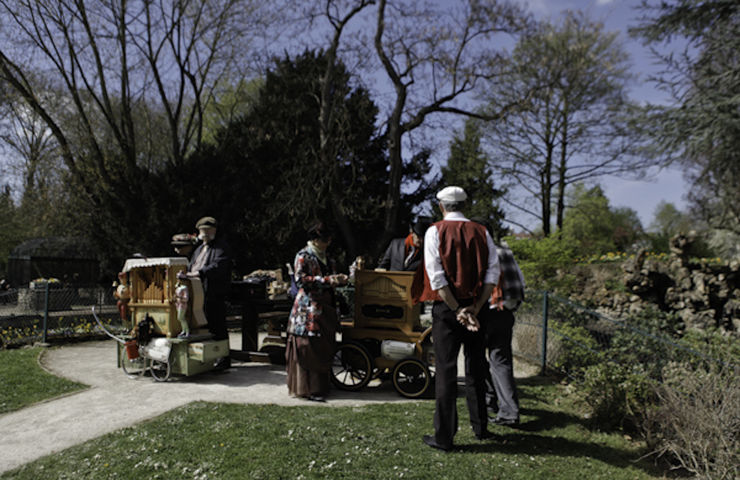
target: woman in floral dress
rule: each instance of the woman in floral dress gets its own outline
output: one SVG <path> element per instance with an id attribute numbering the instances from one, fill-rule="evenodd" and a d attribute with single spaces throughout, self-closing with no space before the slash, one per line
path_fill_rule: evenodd
<path id="1" fill-rule="evenodd" d="M 295 281 L 299 289 L 295 299 L 289 319 L 287 331 L 288 339 L 286 350 L 287 374 L 287 382 L 290 395 L 316 401 L 323 401 L 329 390 L 330 371 L 335 350 L 335 336 L 339 322 L 335 307 L 333 287 L 346 284 L 347 276 L 343 274 L 335 274 L 333 267 L 326 255 L 326 250 L 331 242 L 331 236 L 323 223 L 317 223 L 308 230 L 309 238 L 308 244 L 296 255 L 294 269 Z"/>

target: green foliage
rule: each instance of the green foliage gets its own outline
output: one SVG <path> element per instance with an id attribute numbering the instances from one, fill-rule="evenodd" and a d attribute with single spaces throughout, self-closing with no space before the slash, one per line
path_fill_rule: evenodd
<path id="1" fill-rule="evenodd" d="M 555 237 L 518 239 L 514 237 L 506 237 L 505 239 L 512 251 L 524 275 L 528 288 L 532 289 L 553 290 L 566 289 L 572 284 L 573 279 L 569 277 L 567 271 L 573 263 L 577 253 L 574 244 L 562 241 Z"/>
<path id="2" fill-rule="evenodd" d="M 628 250 L 642 234 L 642 227 L 635 211 L 627 208 L 610 209 L 609 202 L 600 186 L 588 189 L 582 184 L 577 184 L 570 195 L 570 207 L 566 211 L 561 234 L 564 241 L 575 244 L 579 254 L 584 256 L 604 254 L 608 252 Z"/>
<path id="3" fill-rule="evenodd" d="M 691 217 L 686 213 L 680 211 L 671 203 L 662 201 L 655 207 L 654 217 L 648 229 L 650 233 L 649 237 L 650 249 L 655 252 L 662 253 L 669 253 L 669 239 L 673 236 L 679 233 L 687 234 L 692 228 Z"/>
<path id="4" fill-rule="evenodd" d="M 577 376 L 581 375 L 582 371 L 593 365 L 599 364 L 605 360 L 597 341 L 585 327 L 574 325 L 568 322 L 559 321 L 552 323 L 549 328 L 556 334 L 558 347 L 554 351 L 554 357 L 551 363 L 554 368 L 562 372 Z"/>
<path id="5" fill-rule="evenodd" d="M 649 155 L 660 157 L 665 163 L 680 162 L 685 168 L 692 185 L 688 194 L 695 215 L 717 228 L 740 233 L 740 123 L 738 119 L 740 70 L 737 54 L 740 49 L 740 4 L 734 1 L 720 0 L 699 1 L 695 0 L 673 0 L 648 4 L 643 2 L 643 15 L 638 26 L 631 31 L 649 43 L 665 68 L 655 81 L 658 87 L 672 95 L 674 102 L 669 105 L 651 105 L 646 108 L 640 119 L 646 135 L 651 139 Z M 677 38 L 686 42 L 685 52 L 674 53 L 670 47 L 666 53 L 661 53 L 662 47 Z"/>
<path id="6" fill-rule="evenodd" d="M 640 364 L 606 362 L 587 366 L 582 373 L 582 378 L 579 384 L 579 394 L 591 410 L 591 420 L 595 426 L 606 431 L 618 428 L 634 432 L 639 430 L 646 409 L 655 402 L 653 390 L 657 382 L 647 375 Z"/>
<path id="7" fill-rule="evenodd" d="M 84 385 L 49 374 L 39 366 L 38 359 L 43 350 L 39 348 L 25 348 L 16 350 L 0 350 L 0 383 L 3 387 L 0 391 L 0 414 L 14 411 L 35 403 L 79 390 L 84 389 Z"/>

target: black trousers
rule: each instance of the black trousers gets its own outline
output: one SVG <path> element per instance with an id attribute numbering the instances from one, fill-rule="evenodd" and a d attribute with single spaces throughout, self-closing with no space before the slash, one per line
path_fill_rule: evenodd
<path id="1" fill-rule="evenodd" d="M 434 416 L 435 442 L 445 447 L 451 447 L 458 427 L 458 419 L 456 402 L 457 396 L 457 360 L 461 345 L 464 346 L 465 364 L 465 395 L 472 428 L 475 434 L 479 435 L 486 430 L 487 422 L 485 399 L 485 364 L 484 337 L 482 332 L 470 332 L 456 320 L 456 314 L 443 302 L 435 302 L 432 310 L 433 326 L 433 338 L 435 357 L 435 412 Z"/>
<path id="2" fill-rule="evenodd" d="M 478 315 L 485 330 L 485 343 L 489 356 L 487 364 L 488 369 L 486 381 L 486 402 L 489 409 L 495 411 L 498 417 L 508 419 L 517 419 L 519 415 L 519 401 L 513 372 L 512 335 L 515 320 L 514 313 L 508 310 L 489 309 L 485 306 L 486 312 Z"/>
<path id="3" fill-rule="evenodd" d="M 215 340 L 229 339 L 226 323 L 226 310 L 225 297 L 219 296 L 210 296 L 206 293 L 204 301 L 204 312 L 206 317 L 208 330 L 213 335 Z"/>

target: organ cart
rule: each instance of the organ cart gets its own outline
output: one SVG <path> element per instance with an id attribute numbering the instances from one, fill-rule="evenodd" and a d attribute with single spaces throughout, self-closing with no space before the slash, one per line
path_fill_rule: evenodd
<path id="1" fill-rule="evenodd" d="M 433 390 L 433 373 L 434 357 L 431 332 L 431 327 L 423 328 L 420 321 L 420 305 L 413 302 L 410 291 L 414 272 L 357 270 L 355 274 L 354 317 L 342 322 L 342 338 L 337 350 L 332 367 L 332 381 L 338 388 L 353 391 L 362 389 L 374 378 L 390 378 L 396 391 L 407 398 L 419 398 L 427 395 Z"/>
<path id="2" fill-rule="evenodd" d="M 106 332 L 117 341 L 117 352 L 118 364 L 128 376 L 133 377 L 149 372 L 156 381 L 165 381 L 173 374 L 188 376 L 211 370 L 218 359 L 229 355 L 229 340 L 215 340 L 205 327 L 206 319 L 203 310 L 203 290 L 199 278 L 184 278 L 187 267 L 187 259 L 179 257 L 164 257 L 159 258 L 133 258 L 127 260 L 119 277 L 120 281 L 115 294 L 118 299 L 119 311 L 125 327 L 132 332 L 123 339 Z"/>

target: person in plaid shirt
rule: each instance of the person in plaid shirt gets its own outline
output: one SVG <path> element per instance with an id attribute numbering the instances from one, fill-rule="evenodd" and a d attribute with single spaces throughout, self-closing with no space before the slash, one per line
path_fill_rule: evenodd
<path id="1" fill-rule="evenodd" d="M 515 320 L 514 313 L 524 299 L 525 280 L 509 246 L 502 240 L 496 248 L 500 267 L 500 277 L 492 295 L 490 304 L 486 313 L 481 312 L 482 319 L 481 324 L 484 329 L 486 347 L 488 351 L 488 373 L 486 381 L 486 402 L 489 412 L 496 415 L 488 419 L 490 424 L 511 426 L 519 423 L 519 402 L 513 373 L 512 334 Z"/>

